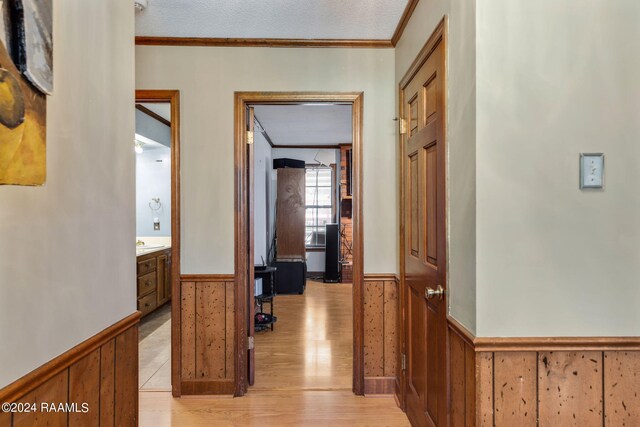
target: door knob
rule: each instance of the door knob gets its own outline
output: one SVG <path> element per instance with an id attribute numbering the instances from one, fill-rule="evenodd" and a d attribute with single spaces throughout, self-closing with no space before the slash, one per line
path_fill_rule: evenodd
<path id="1" fill-rule="evenodd" d="M 445 289 L 440 285 L 439 284 L 435 290 L 429 287 L 428 286 L 425 290 L 425 298 L 429 300 L 430 299 L 432 299 L 437 296 L 439 300 L 443 300 Z"/>

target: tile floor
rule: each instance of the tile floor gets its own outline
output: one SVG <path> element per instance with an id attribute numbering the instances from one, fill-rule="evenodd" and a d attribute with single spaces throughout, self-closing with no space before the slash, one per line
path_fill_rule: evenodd
<path id="1" fill-rule="evenodd" d="M 171 305 L 167 304 L 145 318 L 141 322 L 139 332 L 139 389 L 143 391 L 171 391 L 171 347 Z"/>

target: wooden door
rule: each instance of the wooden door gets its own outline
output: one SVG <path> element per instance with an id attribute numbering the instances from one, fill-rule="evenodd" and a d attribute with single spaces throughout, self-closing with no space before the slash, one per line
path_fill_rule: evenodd
<path id="1" fill-rule="evenodd" d="M 254 107 L 247 107 L 247 165 L 248 199 L 248 216 L 246 219 L 248 228 L 247 239 L 247 276 L 248 280 L 247 305 L 247 326 L 249 347 L 247 361 L 247 376 L 249 385 L 253 385 L 255 378 L 255 352 L 253 346 L 255 328 L 254 321 L 255 323 L 254 273 L 254 225 L 253 221 L 254 215 L 254 148 L 253 143 L 254 121 Z"/>
<path id="2" fill-rule="evenodd" d="M 446 426 L 446 300 L 446 270 L 447 266 L 445 212 L 446 193 L 445 189 L 444 78 L 443 42 L 439 42 L 424 63 L 402 88 L 401 99 L 402 117 L 406 120 L 405 132 L 402 136 L 403 188 L 402 209 L 404 217 L 404 285 L 403 312 L 404 316 L 405 392 L 407 414 L 413 426 Z"/>

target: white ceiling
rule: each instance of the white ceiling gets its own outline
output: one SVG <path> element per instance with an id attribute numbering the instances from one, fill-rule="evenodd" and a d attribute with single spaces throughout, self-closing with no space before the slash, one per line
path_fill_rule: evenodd
<path id="1" fill-rule="evenodd" d="M 348 144 L 352 142 L 352 105 L 337 105 L 317 104 L 315 105 L 264 105 L 256 106 L 254 110 L 255 116 L 269 136 L 274 145 L 294 145 L 299 146 Z"/>
<path id="2" fill-rule="evenodd" d="M 141 105 L 148 109 L 157 114 L 161 117 L 170 122 L 171 120 L 171 103 L 138 103 L 138 105 Z"/>
<path id="3" fill-rule="evenodd" d="M 409 0 L 149 0 L 147 8 L 141 12 L 136 12 L 136 36 L 238 38 L 339 39 L 377 39 L 390 40 Z"/>

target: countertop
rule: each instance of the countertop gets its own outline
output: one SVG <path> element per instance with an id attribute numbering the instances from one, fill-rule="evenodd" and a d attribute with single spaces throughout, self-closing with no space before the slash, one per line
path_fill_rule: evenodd
<path id="1" fill-rule="evenodd" d="M 172 247 L 170 246 L 159 246 L 161 245 L 155 246 L 154 244 L 154 247 L 146 248 L 142 248 L 136 247 L 136 256 L 140 256 L 149 254 L 154 252 L 163 251 Z"/>

